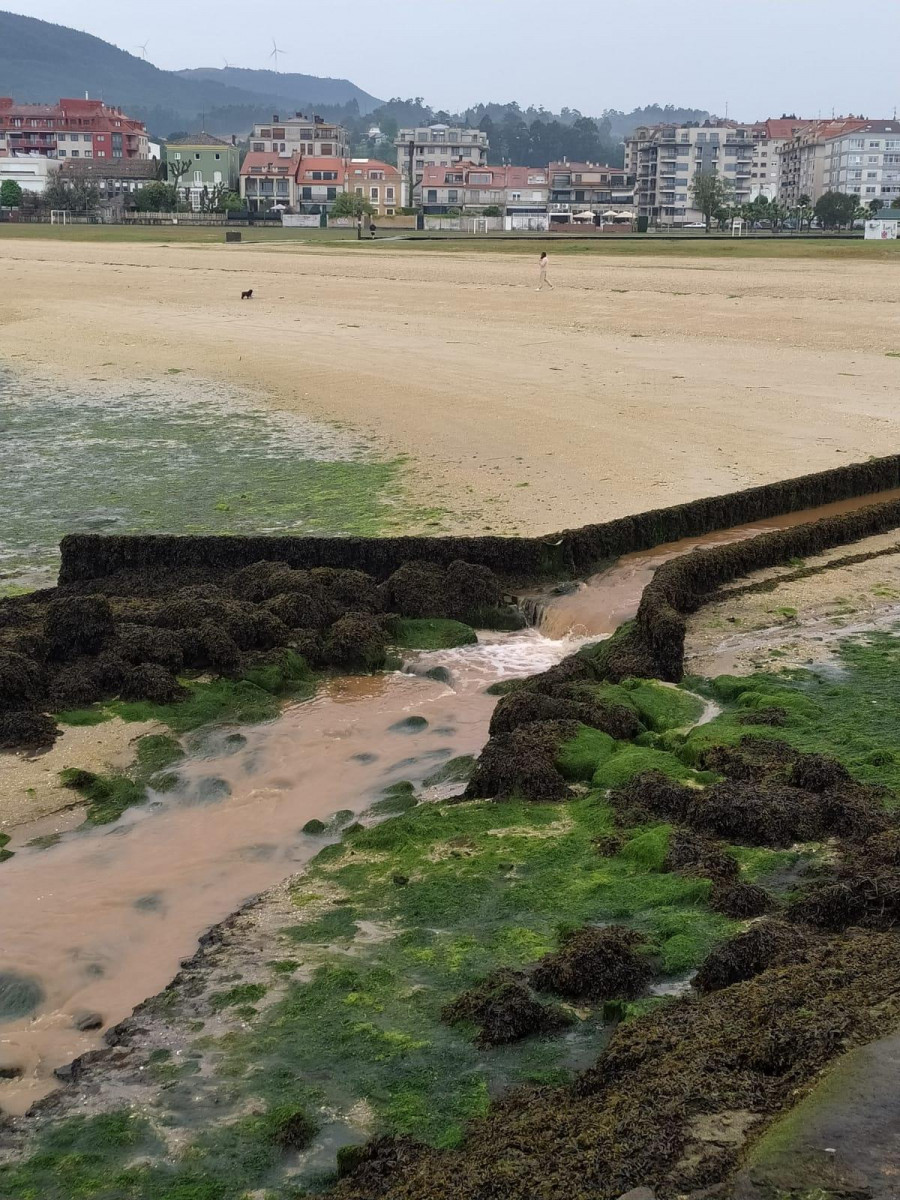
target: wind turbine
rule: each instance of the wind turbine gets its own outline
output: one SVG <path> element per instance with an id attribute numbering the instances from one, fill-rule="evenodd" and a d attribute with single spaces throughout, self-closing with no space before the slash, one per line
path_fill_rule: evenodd
<path id="1" fill-rule="evenodd" d="M 147 48 L 149 41 L 137 47 L 141 52 L 142 59 L 145 61 L 147 60 Z"/>
<path id="2" fill-rule="evenodd" d="M 231 68 L 233 64 L 231 64 L 223 55 L 223 59 L 224 67 L 225 69 L 229 69 Z"/>
<path id="3" fill-rule="evenodd" d="M 269 57 L 274 60 L 275 67 L 274 68 L 276 73 L 278 73 L 278 55 L 286 53 L 281 48 L 277 47 L 274 37 L 272 42 L 273 46 L 273 50 L 270 54 Z"/>

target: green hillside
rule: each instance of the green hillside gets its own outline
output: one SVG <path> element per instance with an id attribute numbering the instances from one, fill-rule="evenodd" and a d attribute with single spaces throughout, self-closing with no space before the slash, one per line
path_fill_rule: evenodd
<path id="1" fill-rule="evenodd" d="M 151 132 L 161 137 L 176 129 L 195 129 L 204 113 L 206 130 L 215 133 L 245 133 L 256 119 L 265 119 L 277 107 L 345 104 L 354 100 L 370 109 L 379 103 L 348 81 L 230 69 L 228 76 L 238 75 L 247 86 L 238 86 L 221 71 L 167 72 L 90 34 L 13 13 L 0 12 L 0 93 L 22 102 L 53 102 L 61 97 L 90 95 L 121 106 L 130 114 L 146 121 Z M 277 80 L 281 86 L 272 91 L 265 86 L 267 80 Z M 296 81 L 297 95 L 291 96 L 288 81 Z M 261 86 L 249 86 L 258 79 Z"/>

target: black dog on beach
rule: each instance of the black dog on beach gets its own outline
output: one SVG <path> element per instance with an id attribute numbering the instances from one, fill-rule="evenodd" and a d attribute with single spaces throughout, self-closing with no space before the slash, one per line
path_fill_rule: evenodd
<path id="1" fill-rule="evenodd" d="M 253 296 L 253 288 L 241 292 L 241 299 L 252 300 Z"/>

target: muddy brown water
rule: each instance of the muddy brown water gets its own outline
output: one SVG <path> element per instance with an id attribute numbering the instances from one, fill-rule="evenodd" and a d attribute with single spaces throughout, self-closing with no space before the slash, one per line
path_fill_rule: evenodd
<path id="1" fill-rule="evenodd" d="M 16 854 L 0 867 L 0 970 L 38 983 L 43 997 L 30 1014 L 0 1023 L 0 1068 L 19 1068 L 21 1077 L 0 1080 L 0 1110 L 18 1115 L 55 1087 L 54 1069 L 101 1045 L 103 1030 L 125 1018 L 139 1002 L 162 989 L 196 948 L 198 936 L 256 894 L 301 870 L 329 838 L 306 836 L 301 827 L 313 817 L 325 821 L 343 809 L 359 815 L 392 783 L 408 779 L 418 786 L 449 758 L 482 750 L 495 700 L 484 690 L 497 680 L 530 675 L 553 665 L 587 639 L 605 636 L 636 611 L 642 590 L 659 563 L 695 547 L 719 544 L 900 495 L 899 491 L 804 512 L 631 554 L 568 594 L 531 600 L 540 626 L 509 635 L 485 634 L 475 646 L 411 656 L 405 672 L 332 680 L 313 700 L 288 706 L 276 721 L 239 730 L 211 729 L 185 740 L 189 755 L 179 767 L 179 788 L 127 812 L 116 824 L 80 831 L 60 822 L 61 841 L 45 849 L 26 844 L 47 826 L 20 827 L 11 846 Z M 79 1033 L 74 1024 L 87 1013 L 100 1014 L 101 1028 Z M 450 683 L 437 682 L 423 673 L 436 665 L 449 670 Z M 413 715 L 428 723 L 412 731 L 399 725 Z"/>

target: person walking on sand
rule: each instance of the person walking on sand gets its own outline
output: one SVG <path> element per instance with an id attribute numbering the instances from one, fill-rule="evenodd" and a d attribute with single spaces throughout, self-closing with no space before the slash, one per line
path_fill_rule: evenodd
<path id="1" fill-rule="evenodd" d="M 540 256 L 539 265 L 539 285 L 537 290 L 542 291 L 545 285 L 553 291 L 553 287 L 548 278 L 548 257 L 546 252 L 542 252 Z"/>

